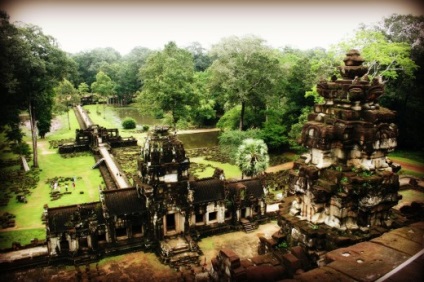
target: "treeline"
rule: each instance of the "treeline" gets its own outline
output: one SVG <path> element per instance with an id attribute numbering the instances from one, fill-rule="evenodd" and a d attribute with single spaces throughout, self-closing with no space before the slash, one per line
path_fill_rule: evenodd
<path id="1" fill-rule="evenodd" d="M 320 100 L 314 88 L 318 81 L 338 74 L 337 69 L 348 50 L 354 48 L 360 51 L 370 69 L 370 77 L 381 76 L 386 83 L 386 94 L 380 98 L 380 105 L 397 110 L 400 131 L 399 147 L 407 149 L 422 149 L 424 137 L 423 127 L 424 101 L 423 93 L 424 75 L 424 45 L 423 40 L 424 18 L 407 15 L 392 15 L 374 26 L 361 26 L 352 37 L 327 50 L 320 48 L 302 50 L 286 47 L 277 49 L 267 46 L 265 41 L 254 36 L 224 38 L 206 51 L 198 42 L 182 48 L 171 41 L 161 50 L 151 50 L 138 46 L 125 56 L 111 48 L 100 48 L 64 56 L 68 63 L 57 65 L 63 75 L 50 80 L 55 86 L 52 90 L 55 109 L 59 110 L 83 95 L 93 93 L 104 99 L 113 97 L 114 101 L 121 103 L 136 102 L 143 111 L 165 119 L 179 128 L 217 126 L 225 130 L 222 139 L 229 143 L 249 134 L 263 139 L 271 150 L 276 150 L 296 147 L 296 139 L 313 103 Z"/>

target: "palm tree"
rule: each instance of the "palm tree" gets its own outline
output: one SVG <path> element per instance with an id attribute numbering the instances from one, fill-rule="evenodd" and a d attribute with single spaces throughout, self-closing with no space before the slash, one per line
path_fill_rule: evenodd
<path id="1" fill-rule="evenodd" d="M 255 176 L 265 171 L 269 164 L 269 159 L 268 150 L 267 146 L 263 140 L 259 139 L 253 139 L 249 138 L 244 140 L 238 148 L 236 155 L 236 163 L 242 172 L 242 179 L 244 175 L 251 177 Z"/>

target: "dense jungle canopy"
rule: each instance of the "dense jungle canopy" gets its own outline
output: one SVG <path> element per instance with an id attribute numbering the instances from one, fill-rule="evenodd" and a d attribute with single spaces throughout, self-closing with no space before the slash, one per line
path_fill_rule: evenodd
<path id="1" fill-rule="evenodd" d="M 224 131 L 226 140 L 237 139 L 247 131 L 254 131 L 253 137 L 264 139 L 270 151 L 296 148 L 296 141 L 303 123 L 315 102 L 319 100 L 314 87 L 319 81 L 338 74 L 336 70 L 348 50 L 354 48 L 359 50 L 370 69 L 369 73 L 371 77 L 381 76 L 385 84 L 386 95 L 381 97 L 380 104 L 396 111 L 400 130 L 399 148 L 419 150 L 423 149 L 424 131 L 424 73 L 424 16 L 395 15 L 382 19 L 376 26 L 359 26 L 355 35 L 326 50 L 321 48 L 305 50 L 295 49 L 288 46 L 276 49 L 268 46 L 261 38 L 254 36 L 224 38 L 207 50 L 194 41 L 190 46 L 180 47 L 173 42 L 166 44 L 162 50 L 152 50 L 138 46 L 125 56 L 111 48 L 99 48 L 68 55 L 58 47 L 54 38 L 44 34 L 38 26 L 11 23 L 7 14 L 1 11 L 0 42 L 1 70 L 0 79 L 0 128 L 7 133 L 8 138 L 18 144 L 23 140 L 19 128 L 19 114 L 23 111 L 29 112 L 34 127 L 33 134 L 35 143 L 37 131 L 41 138 L 49 131 L 52 113 L 63 111 L 82 96 L 92 93 L 104 101 L 112 97 L 121 104 L 136 103 L 143 111 L 165 119 L 180 128 L 193 127 L 219 127 Z"/>

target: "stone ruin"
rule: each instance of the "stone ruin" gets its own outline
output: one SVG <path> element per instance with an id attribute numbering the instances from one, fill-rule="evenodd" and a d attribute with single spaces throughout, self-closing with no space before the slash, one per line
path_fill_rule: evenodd
<path id="1" fill-rule="evenodd" d="M 391 226 L 391 208 L 397 204 L 401 196 L 398 195 L 399 179 L 397 173 L 401 167 L 387 159 L 387 154 L 396 147 L 397 127 L 394 123 L 395 112 L 380 106 L 377 99 L 384 94 L 384 84 L 379 77 L 370 78 L 367 67 L 361 65 L 364 61 L 357 50 L 349 50 L 344 60 L 345 65 L 339 67 L 341 79 L 333 76 L 330 81 L 320 81 L 316 89 L 325 102 L 315 104 L 313 112 L 308 116 L 308 121 L 304 124 L 299 142 L 309 150 L 294 165 L 289 177 L 289 192 L 295 196 L 289 210 L 290 215 L 307 222 L 312 229 L 318 229 L 322 224 L 340 231 L 355 232 L 353 231 L 369 232 L 370 228 L 377 227 L 387 228 Z M 294 235 L 292 230 L 292 236 L 302 240 L 307 245 L 313 245 L 315 240 L 310 236 Z M 282 223 L 287 222 L 287 218 L 283 218 Z M 291 232 L 289 227 L 286 231 Z"/>

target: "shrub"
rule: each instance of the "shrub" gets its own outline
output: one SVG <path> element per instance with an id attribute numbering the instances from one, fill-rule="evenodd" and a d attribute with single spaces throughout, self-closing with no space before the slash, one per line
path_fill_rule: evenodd
<path id="1" fill-rule="evenodd" d="M 251 129 L 246 131 L 232 130 L 224 131 L 219 137 L 219 142 L 221 153 L 229 156 L 233 161 L 238 148 L 242 143 L 246 139 L 251 138 L 255 139 L 262 135 L 260 129 Z"/>
<path id="2" fill-rule="evenodd" d="M 143 131 L 146 132 L 149 130 L 149 126 L 147 125 L 143 125 L 142 128 Z"/>
<path id="3" fill-rule="evenodd" d="M 131 118 L 128 117 L 123 120 L 122 125 L 124 129 L 132 129 L 136 128 L 136 121 L 132 118 Z"/>

